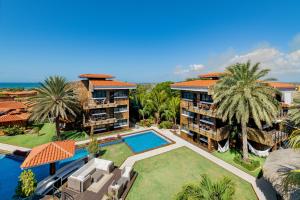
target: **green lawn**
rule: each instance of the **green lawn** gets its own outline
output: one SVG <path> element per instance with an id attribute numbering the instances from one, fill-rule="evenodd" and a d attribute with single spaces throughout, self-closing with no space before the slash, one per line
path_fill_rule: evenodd
<path id="1" fill-rule="evenodd" d="M 12 136 L 0 136 L 0 143 L 12 144 L 13 145 L 30 148 L 49 142 L 53 141 L 55 134 L 56 136 L 56 132 L 55 125 L 52 123 L 45 123 L 39 132 L 39 134 L 27 133 L 27 134 Z M 79 141 L 80 140 L 88 139 L 89 137 L 85 132 L 71 131 L 66 131 L 61 133 L 62 137 L 62 139 L 67 140 L 67 139 Z"/>
<path id="2" fill-rule="evenodd" d="M 189 149 L 184 147 L 166 153 L 137 162 L 134 167 L 138 174 L 137 178 L 127 198 L 129 200 L 165 200 L 174 199 L 174 197 L 181 189 L 183 185 L 190 183 L 197 183 L 201 178 L 201 174 L 206 174 L 214 180 L 226 176 L 230 177 L 236 183 L 236 190 L 235 199 L 244 200 L 255 200 L 257 198 L 250 184 L 215 164 Z"/>
<path id="3" fill-rule="evenodd" d="M 259 176 L 262 169 L 262 167 L 266 159 L 264 158 L 259 157 L 249 153 L 249 156 L 251 159 L 260 161 L 261 165 L 262 166 L 253 171 L 250 171 L 240 165 L 235 163 L 233 160 L 235 156 L 238 152 L 234 150 L 231 150 L 224 153 L 221 153 L 217 151 L 213 152 L 212 154 L 228 163 L 232 165 L 237 167 L 238 168 L 255 177 L 257 177 Z"/>
<path id="4" fill-rule="evenodd" d="M 14 145 L 19 146 L 30 148 L 34 147 L 38 145 L 46 143 L 52 141 L 53 137 L 55 134 L 55 125 L 50 123 L 46 123 L 41 129 L 39 132 L 39 134 L 28 134 L 12 136 L 0 136 L 0 143 L 5 143 Z"/>
<path id="5" fill-rule="evenodd" d="M 122 143 L 112 145 L 104 147 L 101 148 L 101 153 L 100 158 L 101 158 L 113 161 L 116 166 L 120 166 L 129 156 L 134 155 L 126 144 L 122 142 Z"/>

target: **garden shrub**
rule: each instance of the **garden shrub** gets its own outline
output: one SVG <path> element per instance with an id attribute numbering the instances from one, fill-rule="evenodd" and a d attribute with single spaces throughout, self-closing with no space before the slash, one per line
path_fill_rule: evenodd
<path id="1" fill-rule="evenodd" d="M 34 174 L 31 170 L 24 170 L 19 177 L 18 186 L 17 184 L 16 192 L 16 196 L 18 197 L 25 198 L 30 196 L 34 194 L 37 185 L 37 181 Z"/>
<path id="2" fill-rule="evenodd" d="M 162 122 L 157 126 L 161 129 L 171 129 L 173 127 L 173 123 L 169 121 L 164 121 Z"/>
<path id="3" fill-rule="evenodd" d="M 91 155 L 96 156 L 100 151 L 100 147 L 96 138 L 94 137 L 93 137 L 90 142 L 87 148 L 88 151 Z"/>
<path id="4" fill-rule="evenodd" d="M 240 154 L 237 154 L 234 158 L 233 160 L 235 163 L 240 165 L 250 171 L 254 171 L 256 169 L 260 166 L 260 162 L 258 160 L 254 160 L 250 159 L 249 160 L 248 162 L 245 162 Z"/>
<path id="5" fill-rule="evenodd" d="M 141 120 L 139 123 L 140 126 L 149 127 L 150 127 L 154 124 L 154 120 L 149 118 L 150 119 Z"/>
<path id="6" fill-rule="evenodd" d="M 5 127 L 2 129 L 5 134 L 6 135 L 11 136 L 24 134 L 25 132 L 25 128 L 14 125 L 14 126 Z"/>

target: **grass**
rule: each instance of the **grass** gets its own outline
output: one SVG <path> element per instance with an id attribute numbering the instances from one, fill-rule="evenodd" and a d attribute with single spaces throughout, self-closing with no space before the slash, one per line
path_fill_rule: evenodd
<path id="1" fill-rule="evenodd" d="M 68 131 L 62 132 L 62 139 L 64 140 L 68 140 L 66 139 L 78 141 L 89 139 L 89 135 L 85 132 L 84 131 L 80 132 L 81 131 L 72 130 L 74 131 Z"/>
<path id="2" fill-rule="evenodd" d="M 50 123 L 45 123 L 39 132 L 39 134 L 27 134 L 12 136 L 0 136 L 0 143 L 4 143 L 13 145 L 25 147 L 30 148 L 46 143 L 52 141 L 56 131 L 55 130 L 55 125 Z"/>
<path id="3" fill-rule="evenodd" d="M 122 142 L 122 143 L 112 145 L 104 147 L 101 148 L 100 158 L 101 158 L 113 161 L 116 166 L 120 166 L 129 156 L 134 155 L 126 144 Z"/>
<path id="4" fill-rule="evenodd" d="M 214 180 L 222 178 L 224 176 L 230 177 L 236 183 L 236 188 L 235 199 L 244 200 L 252 200 L 257 199 L 256 195 L 253 190 L 251 185 L 247 182 L 243 180 L 219 166 L 206 159 L 193 151 L 185 147 L 183 147 L 166 153 L 137 162 L 134 167 L 138 174 L 137 178 L 127 197 L 128 200 L 158 200 L 162 199 L 166 200 L 170 199 L 174 199 L 175 195 L 180 191 L 183 185 L 190 183 L 196 183 L 200 181 L 202 174 L 206 174 Z"/>
<path id="5" fill-rule="evenodd" d="M 239 152 L 235 150 L 231 150 L 224 153 L 221 153 L 216 151 L 212 153 L 215 156 L 236 167 L 251 175 L 255 177 L 259 177 L 261 173 L 262 167 L 266 159 L 264 158 L 259 157 L 249 153 L 249 158 L 254 160 L 258 160 L 260 163 L 260 167 L 253 171 L 250 171 L 238 164 L 233 161 L 234 158 L 237 153 L 239 153 Z"/>

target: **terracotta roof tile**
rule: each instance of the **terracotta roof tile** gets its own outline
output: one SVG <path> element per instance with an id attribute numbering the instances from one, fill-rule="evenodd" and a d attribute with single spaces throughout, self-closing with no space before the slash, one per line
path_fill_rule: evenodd
<path id="1" fill-rule="evenodd" d="M 269 85 L 275 88 L 282 89 L 295 89 L 296 91 L 297 86 L 293 85 L 295 84 L 280 82 L 268 82 Z"/>
<path id="2" fill-rule="evenodd" d="M 83 74 L 79 75 L 80 78 L 84 78 L 99 79 L 105 79 L 114 78 L 114 76 L 107 74 Z"/>
<path id="3" fill-rule="evenodd" d="M 75 141 L 70 140 L 66 140 L 64 141 L 60 141 L 52 142 L 38 146 L 32 149 L 30 153 L 22 164 L 20 168 L 27 168 L 55 162 L 61 160 L 69 158 L 73 156 L 75 152 Z"/>
<path id="4" fill-rule="evenodd" d="M 30 115 L 26 113 L 22 113 L 20 114 L 9 114 L 1 115 L 0 118 L 0 123 L 9 122 L 24 121 L 28 120 L 29 116 Z"/>
<path id="5" fill-rule="evenodd" d="M 209 72 L 211 73 L 201 74 L 198 76 L 201 78 L 211 78 L 220 77 L 224 75 L 226 73 L 222 72 Z"/>
<path id="6" fill-rule="evenodd" d="M 23 103 L 14 101 L 3 101 L 5 102 L 0 102 L 0 109 L 25 109 L 26 107 Z"/>
<path id="7" fill-rule="evenodd" d="M 136 87 L 136 84 L 124 82 L 113 80 L 90 80 L 91 84 L 95 87 Z"/>
<path id="8" fill-rule="evenodd" d="M 183 88 L 185 87 L 190 88 L 188 87 L 197 88 L 207 88 L 214 85 L 218 80 L 191 80 L 193 81 L 188 81 L 175 83 L 170 86 L 173 87 L 183 87 Z"/>
<path id="9" fill-rule="evenodd" d="M 37 93 L 37 91 L 33 90 L 29 90 L 31 91 L 4 91 L 0 92 L 1 95 L 13 96 L 16 95 L 14 96 L 23 95 L 36 95 Z"/>

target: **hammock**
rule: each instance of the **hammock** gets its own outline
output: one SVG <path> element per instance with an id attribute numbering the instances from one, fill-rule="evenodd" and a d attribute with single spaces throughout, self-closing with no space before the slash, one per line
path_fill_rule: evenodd
<path id="1" fill-rule="evenodd" d="M 260 157 L 267 157 L 269 154 L 269 152 L 271 148 L 269 148 L 265 150 L 259 150 L 255 149 L 248 141 L 248 145 L 250 152 L 251 152 L 256 155 Z"/>
<path id="2" fill-rule="evenodd" d="M 218 151 L 222 153 L 223 153 L 229 150 L 229 138 L 223 147 L 218 143 Z"/>

